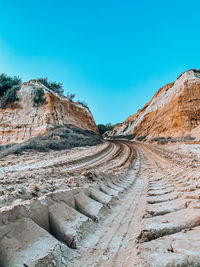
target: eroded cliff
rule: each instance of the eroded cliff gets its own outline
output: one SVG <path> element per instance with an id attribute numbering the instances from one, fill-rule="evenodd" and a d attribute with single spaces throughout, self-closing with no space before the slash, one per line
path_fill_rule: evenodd
<path id="1" fill-rule="evenodd" d="M 70 124 L 85 130 L 90 130 L 96 132 L 97 134 L 98 130 L 92 115 L 88 108 L 69 100 L 69 99 L 54 92 L 35 80 L 32 80 L 23 84 L 18 92 L 19 101 L 15 102 L 4 109 L 0 109 L 0 144 L 19 143 L 36 136 L 39 136 L 47 132 L 57 126 L 62 126 Z M 46 102 L 41 105 L 34 107 L 32 96 L 33 88 L 41 88 L 44 90 Z"/>
<path id="2" fill-rule="evenodd" d="M 198 70 L 192 69 L 181 74 L 174 83 L 171 83 L 161 88 L 146 105 L 135 114 L 126 119 L 123 123 L 114 128 L 114 130 L 109 134 L 114 135 L 127 135 L 134 134 L 136 138 L 147 140 L 152 140 L 162 138 L 188 138 L 192 137 L 199 141 L 200 137 L 200 71 Z"/>

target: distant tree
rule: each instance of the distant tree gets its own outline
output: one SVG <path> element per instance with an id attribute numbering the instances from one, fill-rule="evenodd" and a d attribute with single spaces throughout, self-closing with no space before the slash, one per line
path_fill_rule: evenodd
<path id="1" fill-rule="evenodd" d="M 105 126 L 106 126 L 107 130 L 112 130 L 113 128 L 112 124 L 111 123 L 107 123 Z"/>
<path id="2" fill-rule="evenodd" d="M 112 127 L 111 123 L 107 123 L 106 125 L 102 124 L 99 124 L 97 125 L 99 130 L 99 132 L 102 136 L 106 131 L 112 130 L 113 129 L 113 125 Z"/>

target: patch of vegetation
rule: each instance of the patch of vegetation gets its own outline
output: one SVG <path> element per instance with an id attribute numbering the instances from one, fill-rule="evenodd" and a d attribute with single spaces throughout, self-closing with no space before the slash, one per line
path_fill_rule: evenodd
<path id="1" fill-rule="evenodd" d="M 0 75 L 0 97 L 1 97 L 10 89 L 15 86 L 18 86 L 18 88 L 21 84 L 22 83 L 21 78 L 15 76 L 13 77 L 7 75 L 3 73 L 1 74 Z"/>
<path id="2" fill-rule="evenodd" d="M 38 107 L 40 105 L 44 104 L 46 100 L 45 95 L 43 88 L 33 88 L 32 95 L 33 105 Z"/>
<path id="3" fill-rule="evenodd" d="M 59 150 L 70 149 L 75 147 L 88 146 L 93 146 L 102 143 L 102 140 L 100 136 L 96 134 L 92 131 L 86 130 L 70 125 L 64 126 L 56 126 L 52 131 L 40 136 L 32 138 L 22 143 L 18 144 L 10 144 L 6 146 L 0 146 L 0 159 L 10 154 L 21 154 L 27 151 L 32 150 L 42 152 L 48 152 L 52 150 Z"/>
<path id="4" fill-rule="evenodd" d="M 0 88 L 1 108 L 6 108 L 6 106 L 14 102 L 19 100 L 19 98 L 17 94 L 17 91 L 20 90 L 21 82 L 22 82 L 20 78 L 15 76 L 13 77 L 7 75 L 3 73 L 1 74 L 0 75 Z"/>
<path id="5" fill-rule="evenodd" d="M 74 99 L 76 95 L 71 93 L 67 93 L 66 97 L 71 101 L 73 101 L 73 99 Z"/>
<path id="6" fill-rule="evenodd" d="M 84 101 L 82 101 L 78 100 L 77 103 L 83 106 L 83 107 L 88 108 L 88 104 Z"/>
<path id="7" fill-rule="evenodd" d="M 133 134 L 129 134 L 131 135 L 120 135 L 112 136 L 108 136 L 108 138 L 113 140 L 120 139 L 124 139 L 131 140 L 135 138 L 135 135 Z"/>
<path id="8" fill-rule="evenodd" d="M 140 141 L 144 140 L 147 136 L 148 135 L 144 136 L 141 136 L 136 139 L 139 141 Z"/>
<path id="9" fill-rule="evenodd" d="M 106 131 L 109 131 L 113 129 L 113 125 L 112 127 L 111 123 L 107 123 L 106 125 L 102 124 L 99 124 L 97 125 L 99 130 L 99 132 L 102 136 Z"/>
<path id="10" fill-rule="evenodd" d="M 49 81 L 48 78 L 38 78 L 37 81 L 41 83 L 48 88 L 54 92 L 60 94 L 58 95 L 64 96 L 64 91 L 62 83 L 54 82 Z M 75 94 L 71 93 L 68 92 L 66 96 L 70 101 L 74 101 L 75 96 L 76 96 Z M 76 102 L 84 107 L 89 109 L 88 106 L 88 105 L 85 101 L 81 101 L 79 100 Z"/>
<path id="11" fill-rule="evenodd" d="M 19 86 L 13 86 L 13 87 L 9 89 L 6 91 L 1 99 L 1 108 L 6 108 L 8 105 L 17 101 L 19 101 L 19 98 L 17 94 L 17 91 L 21 89 L 20 88 Z"/>
<path id="12" fill-rule="evenodd" d="M 169 142 L 173 143 L 180 142 L 190 142 L 195 140 L 195 138 L 190 136 L 191 135 L 188 135 L 184 137 L 176 137 L 174 138 L 170 137 L 164 138 L 166 137 L 156 137 L 151 140 L 151 142 L 157 142 L 159 144 L 167 144 Z"/>
<path id="13" fill-rule="evenodd" d="M 58 93 L 58 94 L 63 96 L 64 95 L 64 91 L 63 86 L 61 83 L 48 81 L 48 78 L 38 78 L 37 81 L 41 83 L 45 86 L 51 90 L 56 93 Z"/>

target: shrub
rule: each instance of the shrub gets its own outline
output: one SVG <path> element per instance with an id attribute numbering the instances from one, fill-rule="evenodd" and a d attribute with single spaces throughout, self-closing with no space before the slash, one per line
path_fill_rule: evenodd
<path id="1" fill-rule="evenodd" d="M 41 83 L 48 88 L 56 93 L 60 94 L 58 95 L 63 95 L 64 91 L 63 86 L 61 83 L 53 82 L 48 81 L 48 78 L 38 78 L 37 81 Z"/>
<path id="2" fill-rule="evenodd" d="M 17 90 L 21 89 L 20 88 L 19 86 L 13 86 L 13 87 L 7 90 L 4 94 L 1 100 L 1 108 L 6 108 L 7 105 L 19 100 L 19 98 L 17 94 Z"/>
<path id="3" fill-rule="evenodd" d="M 129 135 L 123 135 L 109 136 L 108 134 L 109 139 L 115 140 L 116 139 L 124 139 L 131 140 L 135 138 L 135 134 L 131 134 Z"/>
<path id="4" fill-rule="evenodd" d="M 34 104 L 32 105 L 36 106 L 43 105 L 41 104 L 45 103 L 46 100 L 44 90 L 41 88 L 34 88 L 32 92 L 32 96 L 33 102 Z"/>
<path id="5" fill-rule="evenodd" d="M 113 129 L 113 126 L 109 123 L 105 125 L 103 124 L 101 124 L 97 125 L 99 130 L 99 132 L 101 135 L 105 133 L 105 132 Z"/>
<path id="6" fill-rule="evenodd" d="M 140 136 L 136 139 L 139 141 L 143 141 L 147 136 L 148 135 L 144 136 Z"/>
<path id="7" fill-rule="evenodd" d="M 15 76 L 13 77 L 11 77 L 3 73 L 1 74 L 0 75 L 0 97 L 4 96 L 5 93 L 10 89 L 15 86 L 20 86 L 22 81 L 21 80 L 20 78 Z"/>
<path id="8" fill-rule="evenodd" d="M 76 95 L 71 93 L 67 93 L 66 97 L 71 101 L 75 98 Z"/>
<path id="9" fill-rule="evenodd" d="M 82 101 L 78 100 L 77 103 L 83 106 L 83 107 L 88 108 L 88 104 L 84 101 Z"/>

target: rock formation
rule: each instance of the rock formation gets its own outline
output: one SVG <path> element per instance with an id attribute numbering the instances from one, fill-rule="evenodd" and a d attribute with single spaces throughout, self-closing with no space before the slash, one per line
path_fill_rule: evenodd
<path id="1" fill-rule="evenodd" d="M 123 123 L 117 125 L 110 134 L 113 135 L 127 135 L 134 134 L 136 138 L 147 140 L 153 140 L 161 138 L 188 138 L 192 137 L 199 141 L 200 137 L 200 70 L 191 69 L 191 70 L 185 72 L 180 75 L 175 82 L 168 84 L 160 89 L 146 105 L 135 114 L 126 119 Z"/>
<path id="2" fill-rule="evenodd" d="M 70 124 L 85 130 L 90 130 L 96 132 L 97 134 L 98 130 L 92 115 L 88 108 L 81 105 L 72 101 L 65 97 L 55 93 L 36 80 L 32 80 L 28 82 L 23 84 L 20 89 L 17 93 L 19 97 L 19 101 L 4 109 L 0 109 L 0 144 L 19 143 L 36 136 L 42 135 L 56 126 L 65 125 Z M 33 88 L 43 88 L 45 95 L 46 100 L 44 104 L 37 106 L 37 107 L 33 105 L 33 101 L 31 95 Z"/>

